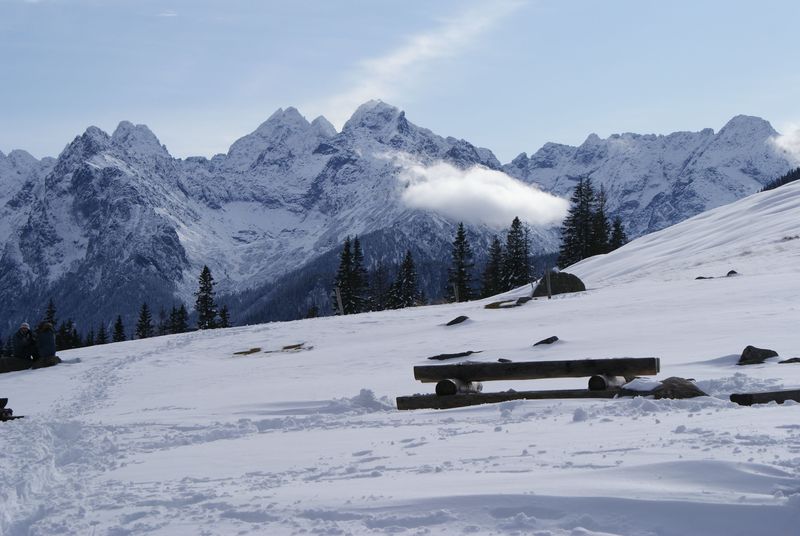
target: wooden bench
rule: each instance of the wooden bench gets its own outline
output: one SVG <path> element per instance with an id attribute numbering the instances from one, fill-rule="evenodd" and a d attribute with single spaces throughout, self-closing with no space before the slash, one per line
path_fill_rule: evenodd
<path id="1" fill-rule="evenodd" d="M 618 395 L 623 384 L 638 376 L 658 374 L 660 367 L 660 358 L 649 357 L 645 358 L 627 358 L 521 362 L 493 362 L 414 366 L 414 378 L 424 383 L 436 383 L 436 394 L 404 396 L 396 398 L 398 410 L 418 409 L 443 409 L 520 399 L 599 398 L 612 398 Z M 588 389 L 553 390 L 543 391 L 510 391 L 494 393 L 482 393 L 482 381 L 506 381 L 579 377 L 589 377 Z"/>

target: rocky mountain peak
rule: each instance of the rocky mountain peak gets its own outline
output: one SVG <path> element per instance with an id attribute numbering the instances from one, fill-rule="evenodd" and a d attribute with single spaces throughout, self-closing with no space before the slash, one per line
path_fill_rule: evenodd
<path id="1" fill-rule="evenodd" d="M 358 131 L 366 131 L 372 134 L 379 134 L 400 127 L 401 129 L 407 127 L 407 123 L 404 112 L 393 106 L 378 100 L 372 100 L 360 105 L 343 127 L 342 132 L 352 133 Z"/>
<path id="2" fill-rule="evenodd" d="M 170 157 L 166 147 L 162 145 L 156 136 L 147 126 L 142 124 L 136 125 L 128 121 L 121 121 L 111 137 L 112 144 L 128 153 L 129 155 L 140 158 L 150 158 L 154 156 Z"/>

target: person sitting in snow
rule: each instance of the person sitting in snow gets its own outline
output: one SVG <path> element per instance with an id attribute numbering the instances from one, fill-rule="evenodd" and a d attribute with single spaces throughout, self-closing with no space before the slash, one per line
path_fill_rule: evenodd
<path id="1" fill-rule="evenodd" d="M 38 358 L 34 358 L 33 368 L 37 368 L 54 365 L 62 361 L 55 355 L 56 351 L 56 345 L 55 332 L 52 325 L 48 322 L 44 321 L 39 324 L 36 331 L 36 339 L 38 354 Z"/>
<path id="2" fill-rule="evenodd" d="M 35 335 L 31 332 L 29 324 L 27 322 L 23 322 L 20 326 L 19 330 L 13 335 L 13 355 L 15 358 L 29 361 L 38 358 L 38 349 Z"/>

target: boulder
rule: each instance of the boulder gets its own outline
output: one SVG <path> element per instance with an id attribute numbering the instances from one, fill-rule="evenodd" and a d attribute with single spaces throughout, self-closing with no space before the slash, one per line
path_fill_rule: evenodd
<path id="1" fill-rule="evenodd" d="M 655 399 L 682 399 L 691 398 L 708 395 L 700 389 L 697 386 L 692 380 L 676 377 L 671 377 L 661 381 L 662 385 L 651 392 Z"/>
<path id="2" fill-rule="evenodd" d="M 584 283 L 575 275 L 564 272 L 554 272 L 550 274 L 550 284 L 551 294 L 554 295 L 565 293 L 581 292 L 586 290 Z M 538 297 L 547 296 L 547 285 L 546 278 L 542 277 L 535 289 L 533 293 L 533 297 Z"/>
<path id="3" fill-rule="evenodd" d="M 777 362 L 780 364 L 800 363 L 800 357 L 795 357 L 781 361 Z"/>
<path id="4" fill-rule="evenodd" d="M 738 275 L 738 274 L 739 273 L 734 270 L 730 270 L 726 275 L 726 277 L 730 277 Z"/>
<path id="5" fill-rule="evenodd" d="M 467 320 L 468 320 L 469 317 L 462 315 L 461 315 L 448 322 L 446 325 L 449 326 L 459 324 Z"/>
<path id="6" fill-rule="evenodd" d="M 426 359 L 433 360 L 445 360 L 458 358 L 465 357 L 469 356 L 475 353 L 479 353 L 482 351 L 473 351 L 468 351 L 448 354 L 444 353 L 429 357 Z"/>
<path id="7" fill-rule="evenodd" d="M 534 344 L 533 346 L 535 346 L 547 344 L 551 344 L 559 340 L 560 339 L 556 336 L 552 336 L 545 339 L 539 341 Z"/>
<path id="8" fill-rule="evenodd" d="M 517 306 L 522 305 L 532 300 L 534 298 L 525 296 L 517 299 L 516 304 Z"/>
<path id="9" fill-rule="evenodd" d="M 770 349 L 763 349 L 748 345 L 743 351 L 737 364 L 738 365 L 762 364 L 767 359 L 773 357 L 777 357 L 778 353 Z"/>

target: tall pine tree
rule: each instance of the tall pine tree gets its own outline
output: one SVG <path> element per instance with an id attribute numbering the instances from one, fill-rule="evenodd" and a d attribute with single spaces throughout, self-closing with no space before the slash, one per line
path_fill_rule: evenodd
<path id="1" fill-rule="evenodd" d="M 54 330 L 57 324 L 56 321 L 56 308 L 54 302 L 52 298 L 49 298 L 43 321 L 50 323 Z"/>
<path id="2" fill-rule="evenodd" d="M 334 287 L 332 293 L 332 301 L 335 305 L 337 314 L 344 315 L 356 312 L 353 308 L 353 294 L 351 289 L 353 268 L 353 257 L 350 238 L 348 235 L 345 239 L 340 257 L 340 263 L 334 281 Z M 336 293 L 338 289 L 338 297 Z"/>
<path id="3" fill-rule="evenodd" d="M 143 302 L 140 311 L 135 331 L 136 338 L 141 339 L 148 338 L 153 336 L 154 329 L 152 321 L 152 316 L 147 303 Z"/>
<path id="4" fill-rule="evenodd" d="M 471 279 L 471 274 L 474 264 L 472 261 L 473 257 L 470 245 L 467 239 L 466 232 L 463 223 L 459 223 L 452 246 L 451 261 L 451 265 L 448 271 L 448 294 L 451 301 L 467 301 L 472 298 Z"/>
<path id="5" fill-rule="evenodd" d="M 102 320 L 98 328 L 96 339 L 96 344 L 100 345 L 101 344 L 108 344 L 108 336 L 106 331 L 105 322 Z"/>
<path id="6" fill-rule="evenodd" d="M 230 327 L 230 320 L 228 307 L 227 305 L 223 305 L 219 313 L 220 319 L 218 327 L 221 328 L 226 328 Z"/>
<path id="7" fill-rule="evenodd" d="M 612 251 L 622 246 L 629 241 L 624 229 L 621 218 L 618 216 L 614 218 L 609 244 L 609 249 Z"/>
<path id="8" fill-rule="evenodd" d="M 519 218 L 515 216 L 507 235 L 503 271 L 503 277 L 505 286 L 507 290 L 519 287 L 530 283 L 530 275 L 529 248 L 527 234 Z"/>
<path id="9" fill-rule="evenodd" d="M 417 274 L 411 250 L 407 250 L 399 269 L 397 277 L 390 290 L 389 297 L 389 308 L 396 309 L 417 305 L 421 302 L 421 297 L 418 289 Z"/>
<path id="10" fill-rule="evenodd" d="M 570 201 L 571 205 L 567 215 L 562 225 L 562 242 L 559 254 L 558 266 L 563 268 L 579 261 L 589 256 L 592 248 L 593 232 L 593 218 L 595 210 L 595 197 L 590 178 L 581 178 L 574 190 Z"/>
<path id="11" fill-rule="evenodd" d="M 352 246 L 352 268 L 350 276 L 350 287 L 352 307 L 353 312 L 358 313 L 367 311 L 368 307 L 368 277 L 366 269 L 364 265 L 364 257 L 358 237 L 356 236 L 353 241 Z"/>
<path id="12" fill-rule="evenodd" d="M 199 277 L 199 283 L 198 290 L 195 295 L 196 299 L 195 307 L 198 317 L 197 324 L 199 329 L 212 329 L 216 327 L 216 319 L 217 313 L 214 298 L 214 279 L 208 266 L 204 266 Z"/>
<path id="13" fill-rule="evenodd" d="M 483 273 L 482 280 L 481 297 L 487 297 L 492 296 L 505 291 L 502 274 L 504 262 L 504 254 L 502 245 L 500 239 L 495 235 L 490 247 L 486 266 Z"/>
<path id="14" fill-rule="evenodd" d="M 372 310 L 379 311 L 384 310 L 388 308 L 390 290 L 392 286 L 390 279 L 389 269 L 383 261 L 379 261 L 375 269 L 370 272 L 369 279 L 370 283 L 369 288 L 369 305 Z"/>
<path id="15" fill-rule="evenodd" d="M 121 342 L 126 340 L 125 330 L 121 315 L 118 315 L 114 325 L 112 337 L 112 342 Z"/>

